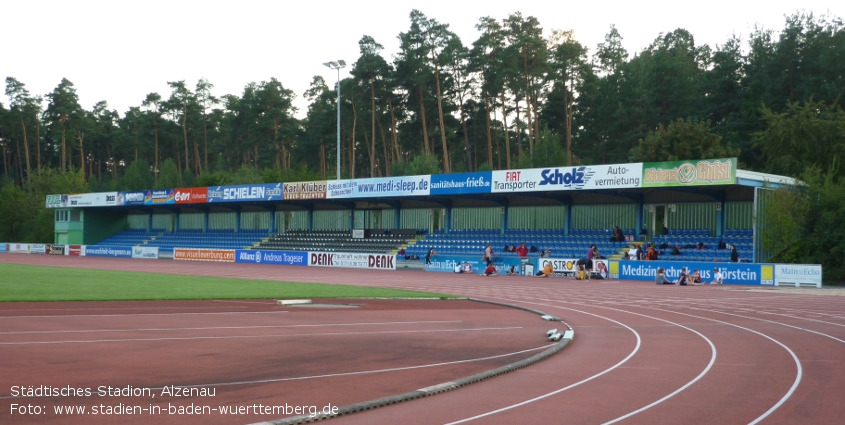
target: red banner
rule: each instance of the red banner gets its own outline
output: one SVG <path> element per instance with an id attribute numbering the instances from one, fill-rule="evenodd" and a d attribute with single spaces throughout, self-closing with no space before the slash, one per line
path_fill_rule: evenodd
<path id="1" fill-rule="evenodd" d="M 207 203 L 207 187 L 195 187 L 193 188 L 182 188 L 176 189 L 174 199 L 175 204 L 184 204 Z"/>
<path id="2" fill-rule="evenodd" d="M 81 256 L 83 249 L 81 245 L 68 245 L 67 248 L 67 255 L 72 256 Z"/>

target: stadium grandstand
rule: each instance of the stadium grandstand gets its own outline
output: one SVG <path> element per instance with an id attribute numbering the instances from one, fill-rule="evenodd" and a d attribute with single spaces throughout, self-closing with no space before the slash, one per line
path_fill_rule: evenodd
<path id="1" fill-rule="evenodd" d="M 501 256 L 516 256 L 503 251 L 505 246 L 524 244 L 537 249 L 528 257 L 580 258 L 593 243 L 606 258 L 617 258 L 633 244 L 652 243 L 661 248 L 661 258 L 697 261 L 727 261 L 728 251 L 716 249 L 720 240 L 737 247 L 742 262 L 765 262 L 768 255 L 759 248 L 756 216 L 763 211 L 770 188 L 796 183 L 787 177 L 737 170 L 735 158 L 704 160 L 567 167 L 328 181 L 300 182 L 86 194 L 48 195 L 47 206 L 55 209 L 55 244 L 74 245 L 156 247 L 164 258 L 176 248 L 281 250 L 405 254 L 399 258 L 422 258 L 431 247 L 439 254 L 478 257 L 489 242 Z M 626 241 L 609 241 L 612 227 L 620 226 Z M 670 248 L 678 246 L 680 255 L 670 256 Z"/>

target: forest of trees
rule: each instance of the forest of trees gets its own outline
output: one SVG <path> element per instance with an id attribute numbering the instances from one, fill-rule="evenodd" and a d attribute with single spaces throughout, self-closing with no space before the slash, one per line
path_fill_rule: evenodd
<path id="1" fill-rule="evenodd" d="M 717 46 L 697 45 L 692 34 L 682 28 L 660 34 L 641 52 L 627 52 L 622 46 L 623 36 L 612 25 L 603 42 L 591 49 L 578 42 L 571 31 L 545 31 L 538 18 L 515 13 L 503 18 L 483 17 L 477 22 L 478 38 L 468 43 L 450 30 L 448 25 L 413 9 L 407 31 L 398 34 L 400 50 L 391 54 L 367 34 L 359 40 L 360 55 L 341 85 L 343 177 L 369 177 L 426 173 L 737 156 L 743 169 L 787 175 L 841 186 L 845 153 L 845 26 L 839 17 L 798 14 L 786 17 L 783 29 L 756 28 L 745 40 L 729 36 Z M 337 91 L 321 77 L 315 76 L 304 96 L 310 104 L 304 118 L 297 118 L 293 93 L 276 79 L 246 83 L 242 93 L 214 97 L 212 81 L 170 81 L 170 93 L 150 93 L 126 111 L 111 110 L 104 99 L 88 109 L 80 105 L 74 83 L 63 78 L 51 93 L 29 93 L 23 76 L 9 76 L 5 80 L 8 103 L 0 103 L 0 188 L 0 210 L 6 209 L 13 197 L 42 196 L 47 181 L 80 191 L 130 190 L 146 188 L 305 180 L 335 176 Z M 1 211 L 0 240 L 25 240 L 26 234 L 10 232 L 10 227 L 32 228 L 12 221 Z M 808 228 L 786 239 L 791 246 L 817 228 Z M 23 217 L 34 221 L 37 212 Z"/>

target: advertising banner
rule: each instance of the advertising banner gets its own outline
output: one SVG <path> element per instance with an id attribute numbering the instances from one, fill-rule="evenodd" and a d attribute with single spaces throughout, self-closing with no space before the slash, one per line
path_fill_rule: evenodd
<path id="1" fill-rule="evenodd" d="M 367 269 L 395 270 L 396 255 L 374 254 L 364 253 L 312 252 L 308 252 L 308 266 L 329 267 L 354 268 Z"/>
<path id="2" fill-rule="evenodd" d="M 492 179 L 492 171 L 485 172 L 462 173 L 450 174 L 441 174 L 431 175 L 430 195 L 449 195 L 462 194 L 485 193 L 491 193 Z"/>
<path id="3" fill-rule="evenodd" d="M 84 250 L 85 246 L 81 245 L 68 245 L 66 248 L 66 255 L 73 256 L 84 256 Z"/>
<path id="4" fill-rule="evenodd" d="M 274 184 L 259 184 L 232 186 L 207 187 L 207 203 L 228 202 L 257 201 L 278 201 L 283 200 L 283 183 L 276 183 Z"/>
<path id="5" fill-rule="evenodd" d="M 7 244 L 6 247 L 6 251 L 10 253 L 29 253 L 29 244 Z"/>
<path id="6" fill-rule="evenodd" d="M 181 248 L 174 248 L 173 260 L 198 261 L 229 262 L 235 262 L 235 250 L 207 249 Z"/>
<path id="7" fill-rule="evenodd" d="M 159 247 L 141 246 L 133 246 L 132 249 L 132 258 L 141 259 L 158 259 L 159 255 Z"/>
<path id="8" fill-rule="evenodd" d="M 537 191 L 549 191 L 634 188 L 641 187 L 642 164 L 629 164 L 562 167 L 554 168 L 492 171 L 492 192 L 499 193 Z"/>
<path id="9" fill-rule="evenodd" d="M 195 187 L 193 188 L 181 188 L 175 189 L 174 200 L 174 204 L 188 204 L 207 203 L 207 187 Z"/>
<path id="10" fill-rule="evenodd" d="M 366 197 L 386 197 L 409 196 L 426 196 L 430 194 L 430 187 L 431 175 L 417 175 L 415 176 L 407 176 L 380 178 L 359 179 L 353 180 L 336 180 L 328 182 L 327 195 L 327 199 L 359 198 Z"/>
<path id="11" fill-rule="evenodd" d="M 101 257 L 126 258 L 132 258 L 132 247 L 114 246 L 93 246 L 84 246 L 82 256 Z"/>
<path id="12" fill-rule="evenodd" d="M 773 272 L 773 266 L 750 263 L 724 263 L 702 262 L 664 261 L 610 261 L 610 277 L 614 278 L 618 271 L 618 278 L 624 280 L 633 280 L 654 281 L 658 267 L 664 268 L 666 278 L 673 281 L 677 280 L 683 266 L 690 272 L 698 270 L 701 276 L 702 282 L 709 283 L 713 278 L 713 269 L 719 269 L 723 275 L 725 284 L 766 285 L 774 285 Z"/>
<path id="13" fill-rule="evenodd" d="M 7 248 L 8 244 L 2 243 L 0 243 L 0 253 L 7 252 Z"/>
<path id="14" fill-rule="evenodd" d="M 284 200 L 299 200 L 322 199 L 326 199 L 327 186 L 327 182 L 324 180 L 320 181 L 314 181 L 290 183 L 284 183 L 283 188 L 283 196 Z"/>
<path id="15" fill-rule="evenodd" d="M 166 189 L 164 190 L 150 190 L 145 193 L 144 201 L 144 205 L 169 205 L 174 204 L 175 200 L 175 189 Z"/>
<path id="16" fill-rule="evenodd" d="M 727 159 L 715 159 L 691 161 L 678 161 L 643 164 L 643 187 L 705 186 L 714 185 L 727 185 L 736 183 L 736 175 L 737 159 L 732 157 Z"/>
<path id="17" fill-rule="evenodd" d="M 542 270 L 548 263 L 551 263 L 553 267 L 553 271 L 552 276 L 574 277 L 577 272 L 577 259 L 538 258 L 538 270 Z M 599 276 L 606 279 L 610 278 L 609 269 L 609 260 L 605 259 L 593 259 L 592 276 L 594 277 Z"/>
<path id="18" fill-rule="evenodd" d="M 32 254 L 46 254 L 48 249 L 48 246 L 44 244 L 29 244 L 29 253 Z"/>
<path id="19" fill-rule="evenodd" d="M 119 192 L 118 197 L 117 205 L 120 206 L 145 205 L 145 192 Z"/>
<path id="20" fill-rule="evenodd" d="M 774 264 L 774 281 L 776 286 L 801 286 L 801 284 L 809 284 L 814 285 L 820 289 L 822 285 L 822 265 L 783 264 Z"/>
<path id="21" fill-rule="evenodd" d="M 269 250 L 265 251 L 253 250 L 235 250 L 235 262 L 240 263 L 265 264 L 287 265 L 298 266 L 308 266 L 308 252 L 302 251 L 285 251 Z"/>
<path id="22" fill-rule="evenodd" d="M 55 255 L 65 255 L 66 249 L 65 245 L 51 245 L 49 251 L 48 249 L 48 254 Z"/>
<path id="23" fill-rule="evenodd" d="M 117 192 L 104 192 L 102 193 L 73 194 L 67 195 L 67 201 L 65 202 L 64 198 L 61 198 L 60 205 L 62 207 L 89 207 L 112 206 L 117 206 Z"/>
<path id="24" fill-rule="evenodd" d="M 463 265 L 465 261 L 471 265 L 473 274 L 481 274 L 486 268 L 486 262 L 482 261 L 478 256 L 462 256 L 436 255 L 431 257 L 431 263 L 425 266 L 425 271 L 432 272 L 441 272 L 454 273 L 455 266 L 459 263 Z M 536 259 L 522 259 L 514 257 L 500 257 L 493 260 L 498 274 L 506 275 L 513 266 L 515 272 L 521 273 L 523 263 L 534 265 Z"/>
<path id="25" fill-rule="evenodd" d="M 64 196 L 67 200 L 67 195 L 56 194 L 52 195 L 46 195 L 46 208 L 57 208 L 62 207 L 62 199 Z"/>

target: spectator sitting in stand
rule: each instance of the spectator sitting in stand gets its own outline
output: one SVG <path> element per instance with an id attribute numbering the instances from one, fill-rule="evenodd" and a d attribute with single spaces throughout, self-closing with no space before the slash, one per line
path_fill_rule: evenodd
<path id="1" fill-rule="evenodd" d="M 645 259 L 651 261 L 656 261 L 658 260 L 658 256 L 657 252 L 654 247 L 655 246 L 651 246 L 649 249 Z"/>
<path id="2" fill-rule="evenodd" d="M 623 255 L 622 260 L 630 260 L 631 258 L 628 252 L 626 251 Z"/>
<path id="3" fill-rule="evenodd" d="M 543 269 L 537 272 L 534 276 L 535 277 L 548 277 L 552 274 L 553 270 L 553 267 L 551 262 L 547 262 Z"/>
<path id="4" fill-rule="evenodd" d="M 707 247 L 703 242 L 699 242 L 696 249 L 701 250 L 707 249 Z"/>
<path id="5" fill-rule="evenodd" d="M 529 250 L 529 252 L 534 253 L 538 252 L 538 248 L 536 246 L 532 245 Z"/>
<path id="6" fill-rule="evenodd" d="M 505 252 L 511 252 L 510 249 L 509 245 L 505 244 L 502 251 Z"/>
<path id="7" fill-rule="evenodd" d="M 611 242 L 623 242 L 625 241 L 625 237 L 624 235 L 618 226 L 614 226 L 614 229 L 612 235 L 610 239 Z"/>
<path id="8" fill-rule="evenodd" d="M 730 261 L 734 263 L 739 262 L 739 256 L 736 246 L 731 246 Z"/>
<path id="9" fill-rule="evenodd" d="M 717 249 L 721 249 L 720 250 L 728 248 L 727 247 L 727 243 L 726 245 L 725 241 L 720 239 L 719 243 L 718 244 Z"/>
<path id="10" fill-rule="evenodd" d="M 638 245 L 640 246 L 637 246 L 636 259 L 640 261 L 645 260 L 646 258 L 646 251 L 644 250 L 642 245 Z"/>
<path id="11" fill-rule="evenodd" d="M 665 225 L 662 227 L 661 234 L 661 235 L 665 235 L 663 236 L 669 235 L 669 230 Z"/>
<path id="12" fill-rule="evenodd" d="M 517 248 L 516 246 L 512 244 L 509 249 L 508 252 L 516 252 Z"/>
<path id="13" fill-rule="evenodd" d="M 515 251 L 517 255 L 521 258 L 525 258 L 527 256 L 528 252 L 528 248 L 527 248 L 525 243 L 524 242 L 518 247 L 517 247 Z"/>
<path id="14" fill-rule="evenodd" d="M 638 250 L 637 246 L 632 244 L 628 252 L 629 259 L 632 260 L 637 260 L 638 258 Z"/>
<path id="15" fill-rule="evenodd" d="M 676 256 L 678 256 L 683 255 L 677 246 L 673 246 L 671 250 L 671 255 Z"/>
<path id="16" fill-rule="evenodd" d="M 485 277 L 494 276 L 498 276 L 497 271 L 495 267 L 491 262 L 485 269 L 483 273 L 479 276 Z"/>

